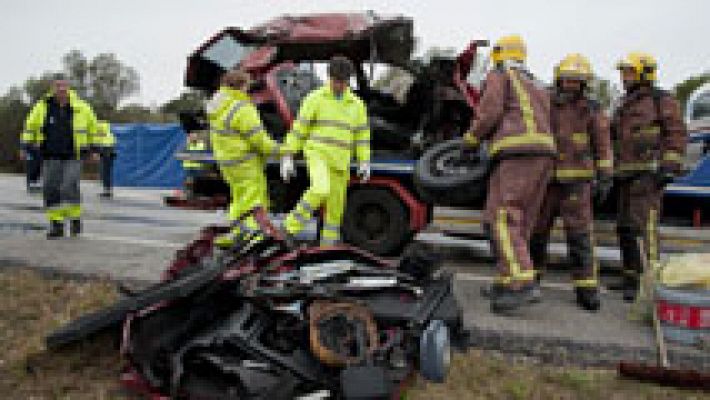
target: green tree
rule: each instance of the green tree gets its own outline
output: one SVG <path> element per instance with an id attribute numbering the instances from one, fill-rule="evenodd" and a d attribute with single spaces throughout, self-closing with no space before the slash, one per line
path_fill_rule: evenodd
<path id="1" fill-rule="evenodd" d="M 134 123 L 138 122 L 153 123 L 175 122 L 177 119 L 173 115 L 163 113 L 158 110 L 153 110 L 150 108 L 140 104 L 135 103 L 131 103 L 121 107 L 113 113 L 111 120 L 112 122 L 123 123 Z"/>
<path id="2" fill-rule="evenodd" d="M 77 50 L 72 50 L 62 57 L 62 65 L 64 70 L 67 74 L 72 87 L 83 99 L 90 99 L 90 87 L 91 85 L 89 71 L 89 61 L 81 51 Z"/>
<path id="3" fill-rule="evenodd" d="M 23 87 L 25 93 L 30 104 L 34 104 L 36 102 L 49 91 L 51 84 L 57 73 L 55 72 L 45 72 L 37 77 L 33 76 L 29 78 L 24 82 Z"/>
<path id="4" fill-rule="evenodd" d="M 0 167 L 18 170 L 22 166 L 17 157 L 19 147 L 19 134 L 23 128 L 24 118 L 29 110 L 29 106 L 25 101 L 25 89 L 15 86 L 9 89 L 6 94 L 0 97 Z"/>
<path id="5" fill-rule="evenodd" d="M 679 102 L 681 107 L 681 110 L 685 110 L 686 104 L 689 98 L 693 92 L 701 86 L 710 81 L 710 72 L 706 72 L 699 75 L 693 76 L 690 77 L 675 86 L 673 90 L 675 96 Z"/>
<path id="6" fill-rule="evenodd" d="M 160 108 L 163 113 L 168 114 L 176 115 L 181 112 L 190 111 L 198 111 L 203 109 L 206 98 L 203 92 L 195 90 L 185 90 L 178 97 L 167 102 Z"/>
<path id="7" fill-rule="evenodd" d="M 135 69 L 122 63 L 113 53 L 104 53 L 98 55 L 90 61 L 88 66 L 89 92 L 88 100 L 93 106 L 97 114 L 103 118 L 110 118 L 111 114 L 117 110 L 120 102 L 138 92 L 140 88 L 140 83 L 139 76 Z"/>

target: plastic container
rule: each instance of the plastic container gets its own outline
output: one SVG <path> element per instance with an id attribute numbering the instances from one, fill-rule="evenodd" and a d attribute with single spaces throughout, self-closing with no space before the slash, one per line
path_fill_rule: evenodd
<path id="1" fill-rule="evenodd" d="M 681 288 L 673 288 L 665 286 L 657 285 L 655 289 L 656 301 L 656 307 L 662 326 L 665 338 L 678 343 L 693 345 L 698 343 L 701 337 L 710 338 L 710 290 L 697 290 Z"/>

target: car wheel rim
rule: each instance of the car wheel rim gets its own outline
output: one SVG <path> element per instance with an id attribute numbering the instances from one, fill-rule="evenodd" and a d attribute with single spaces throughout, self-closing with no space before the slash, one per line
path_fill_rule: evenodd
<path id="1" fill-rule="evenodd" d="M 446 176 L 465 175 L 471 172 L 473 167 L 477 166 L 476 162 L 478 157 L 464 157 L 461 150 L 457 150 L 453 151 L 448 151 L 441 154 L 433 160 L 432 171 L 435 176 Z"/>

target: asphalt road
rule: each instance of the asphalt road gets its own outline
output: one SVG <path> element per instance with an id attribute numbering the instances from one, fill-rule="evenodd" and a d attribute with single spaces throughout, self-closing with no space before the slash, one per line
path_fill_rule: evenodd
<path id="1" fill-rule="evenodd" d="M 23 266 L 82 276 L 100 276 L 115 280 L 148 282 L 157 280 L 177 250 L 194 237 L 204 225 L 223 223 L 226 218 L 224 213 L 173 209 L 162 206 L 162 199 L 169 191 L 117 188 L 113 200 L 100 200 L 97 196 L 99 189 L 97 182 L 81 182 L 84 205 L 84 232 L 81 237 L 73 239 L 45 240 L 45 220 L 40 196 L 31 196 L 25 193 L 23 176 L 0 174 L 0 266 Z M 535 356 L 555 362 L 578 362 L 586 364 L 609 364 L 625 358 L 653 361 L 654 355 L 650 328 L 628 320 L 629 306 L 622 303 L 618 294 L 604 291 L 602 310 L 596 314 L 579 310 L 574 303 L 574 296 L 563 261 L 560 270 L 553 270 L 545 275 L 543 303 L 532 307 L 520 316 L 502 317 L 490 313 L 487 300 L 480 295 L 480 288 L 490 280 L 494 273 L 484 240 L 450 239 L 433 228 L 416 239 L 434 244 L 449 257 L 444 267 L 455 273 L 457 295 L 464 310 L 465 324 L 470 331 L 473 345 Z M 671 360 L 678 364 L 710 368 L 710 354 L 674 347 Z M 618 251 L 612 248 L 601 248 L 598 252 L 609 265 L 618 259 Z M 564 251 L 564 246 L 556 245 L 551 248 L 559 260 Z"/>

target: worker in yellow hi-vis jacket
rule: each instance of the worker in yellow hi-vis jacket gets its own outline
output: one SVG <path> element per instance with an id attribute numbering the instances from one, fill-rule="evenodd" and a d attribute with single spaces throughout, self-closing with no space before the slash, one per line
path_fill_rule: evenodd
<path id="1" fill-rule="evenodd" d="M 249 76 L 245 71 L 233 70 L 224 74 L 219 89 L 206 106 L 210 125 L 210 139 L 215 159 L 224 178 L 230 187 L 231 197 L 229 216 L 233 225 L 231 233 L 216 238 L 216 244 L 221 247 L 230 247 L 234 242 L 235 238 L 241 235 L 254 233 L 258 227 L 253 217 L 238 221 L 243 214 L 256 207 L 268 208 L 268 197 L 266 176 L 264 171 L 267 158 L 271 155 L 275 157 L 279 155 L 279 145 L 270 138 L 263 125 L 257 110 L 246 91 L 249 83 Z"/>
<path id="2" fill-rule="evenodd" d="M 298 116 L 285 140 L 281 165 L 281 175 L 285 181 L 295 174 L 293 154 L 302 151 L 307 164 L 310 185 L 295 208 L 287 216 L 284 223 L 285 229 L 290 236 L 294 236 L 303 230 L 306 223 L 313 218 L 318 209 L 325 206 L 325 213 L 321 234 L 321 245 L 331 245 L 340 241 L 340 229 L 345 207 L 347 186 L 350 176 L 350 162 L 354 155 L 358 161 L 358 175 L 364 181 L 368 181 L 370 174 L 370 132 L 365 104 L 349 87 L 349 80 L 353 70 L 351 62 L 344 57 L 336 56 L 331 59 L 328 67 L 329 83 L 311 92 L 303 101 Z"/>
<path id="3" fill-rule="evenodd" d="M 51 90 L 33 106 L 26 119 L 24 129 L 21 136 L 21 144 L 26 151 L 39 152 L 43 160 L 42 170 L 44 175 L 43 184 L 43 194 L 47 217 L 51 223 L 46 237 L 53 240 L 64 236 L 65 221 L 70 220 L 70 236 L 78 236 L 81 231 L 81 200 L 80 189 L 81 161 L 90 155 L 90 150 L 96 143 L 97 119 L 89 104 L 83 100 L 71 89 L 68 81 L 62 76 L 57 76 L 52 84 Z"/>

